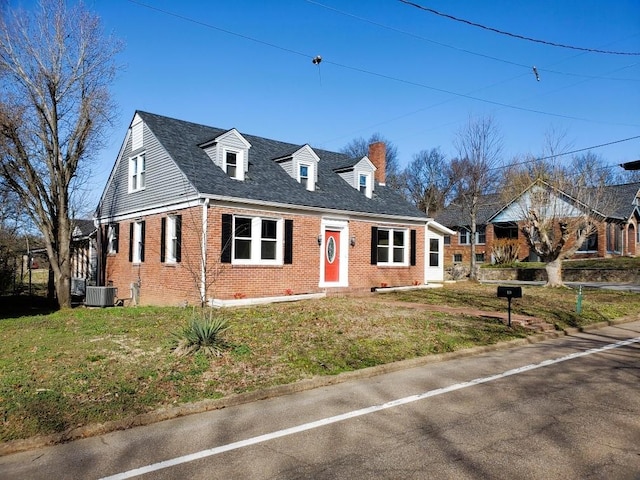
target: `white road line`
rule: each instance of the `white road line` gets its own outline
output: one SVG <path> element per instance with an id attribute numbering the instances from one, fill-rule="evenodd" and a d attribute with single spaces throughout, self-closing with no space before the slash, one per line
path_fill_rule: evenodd
<path id="1" fill-rule="evenodd" d="M 578 352 L 554 359 L 549 359 L 538 363 L 512 369 L 501 373 L 464 382 L 395 400 L 382 404 L 372 406 L 289 428 L 194 453 L 145 466 L 103 478 L 100 480 L 121 480 L 126 479 L 223 453 L 309 430 L 387 409 L 410 403 L 477 385 L 497 380 L 547 366 L 625 346 L 634 343 L 640 343 L 640 337 L 620 341 L 600 347 Z"/>

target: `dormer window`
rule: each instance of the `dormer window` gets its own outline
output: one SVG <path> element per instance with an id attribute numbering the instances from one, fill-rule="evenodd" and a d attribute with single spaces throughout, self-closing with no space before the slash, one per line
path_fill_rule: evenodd
<path id="1" fill-rule="evenodd" d="M 238 156 L 238 152 L 226 151 L 225 154 L 225 170 L 228 175 L 232 178 L 237 178 Z"/>
<path id="2" fill-rule="evenodd" d="M 337 174 L 354 188 L 362 193 L 368 198 L 372 198 L 374 187 L 373 179 L 376 168 L 367 157 L 362 157 L 358 162 L 346 165 L 342 167 L 334 169 Z"/>
<path id="3" fill-rule="evenodd" d="M 309 189 L 309 172 L 310 168 L 309 165 L 305 165 L 303 164 L 299 166 L 299 182 L 307 189 Z"/>
<path id="4" fill-rule="evenodd" d="M 367 176 L 363 174 L 362 173 L 359 177 L 359 189 L 361 193 L 366 193 L 367 187 Z"/>
<path id="5" fill-rule="evenodd" d="M 358 183 L 359 191 L 365 195 L 366 197 L 371 198 L 372 196 L 372 174 L 368 172 L 364 173 L 358 173 Z"/>
<path id="6" fill-rule="evenodd" d="M 300 183 L 307 191 L 315 191 L 318 178 L 318 163 L 320 159 L 309 145 L 304 145 L 293 152 L 274 159 L 292 178 Z"/>
<path id="7" fill-rule="evenodd" d="M 216 137 L 199 145 L 214 163 L 220 168 L 231 178 L 238 180 L 243 181 L 248 170 L 249 152 L 251 145 L 236 129 L 232 129 Z"/>

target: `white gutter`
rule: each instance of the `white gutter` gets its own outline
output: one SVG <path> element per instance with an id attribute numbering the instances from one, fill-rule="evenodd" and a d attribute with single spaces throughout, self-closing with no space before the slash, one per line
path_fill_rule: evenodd
<path id="1" fill-rule="evenodd" d="M 424 217 L 416 217 L 403 215 L 387 214 L 382 214 L 367 212 L 343 210 L 334 209 L 322 207 L 316 207 L 301 205 L 287 204 L 276 202 L 269 202 L 258 200 L 217 195 L 201 195 L 201 198 L 205 198 L 214 201 L 224 202 L 232 204 L 242 204 L 263 207 L 271 207 L 279 210 L 286 209 L 292 212 L 300 211 L 301 212 L 314 212 L 329 213 L 333 215 L 338 215 L 347 216 L 350 218 L 356 217 L 371 218 L 385 218 L 391 220 L 423 224 L 429 219 Z"/>

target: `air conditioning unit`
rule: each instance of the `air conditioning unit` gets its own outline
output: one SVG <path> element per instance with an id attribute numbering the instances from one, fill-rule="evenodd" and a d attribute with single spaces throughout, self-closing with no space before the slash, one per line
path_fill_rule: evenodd
<path id="1" fill-rule="evenodd" d="M 85 306 L 105 307 L 114 306 L 117 293 L 117 288 L 108 286 L 86 286 Z"/>

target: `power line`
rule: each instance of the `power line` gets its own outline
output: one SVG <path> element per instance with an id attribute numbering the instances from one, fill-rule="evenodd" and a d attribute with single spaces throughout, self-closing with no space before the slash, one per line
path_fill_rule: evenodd
<path id="1" fill-rule="evenodd" d="M 593 53 L 616 55 L 640 56 L 640 52 L 625 52 L 604 50 L 570 45 L 553 42 L 534 38 L 501 30 L 444 13 L 438 11 L 407 0 L 397 0 L 400 2 L 426 12 L 430 13 L 459 22 L 463 23 L 489 31 L 503 35 L 519 39 L 551 46 Z"/>
<path id="2" fill-rule="evenodd" d="M 625 142 L 637 139 L 640 139 L 640 135 L 636 136 L 630 137 L 629 138 L 621 139 L 601 144 L 583 148 L 575 150 L 554 155 L 547 156 L 547 157 L 538 158 L 535 160 L 547 160 L 555 158 L 566 155 L 569 155 L 586 151 L 611 145 Z"/>
<path id="3" fill-rule="evenodd" d="M 509 166 L 514 166 L 525 165 L 531 163 L 558 158 L 566 155 L 570 155 L 608 146 L 633 140 L 640 139 L 640 135 L 630 137 L 609 142 L 601 144 L 561 153 L 547 156 L 545 157 L 538 157 L 527 160 L 520 162 L 509 164 Z M 498 167 L 491 168 L 488 170 L 495 170 L 505 168 L 502 166 Z M 606 168 L 610 168 L 608 165 Z"/>
<path id="4" fill-rule="evenodd" d="M 465 53 L 470 55 L 488 59 L 506 64 L 523 68 L 530 71 L 532 66 L 493 56 L 433 40 L 423 36 L 374 21 L 321 3 L 314 0 L 305 0 L 311 4 L 332 11 L 341 15 L 353 18 L 360 21 L 410 37 L 446 48 Z M 582 77 L 592 79 L 600 79 L 616 81 L 640 81 L 636 79 L 620 78 L 604 77 L 552 70 L 543 67 L 537 68 L 540 72 L 571 76 Z M 634 67 L 639 64 L 635 63 L 624 68 Z"/>
<path id="5" fill-rule="evenodd" d="M 567 115 L 549 112 L 503 103 L 435 87 L 418 82 L 403 79 L 384 74 L 323 59 L 323 63 L 330 64 L 345 69 L 405 84 L 419 87 L 446 94 L 512 109 L 572 120 L 576 120 L 594 123 L 613 125 L 638 127 L 636 125 L 632 125 L 620 123 L 605 122 Z M 131 3 L 192 23 L 273 48 L 310 59 L 314 56 L 245 35 L 235 32 L 201 21 L 156 7 L 147 4 L 136 0 L 127 0 Z"/>

